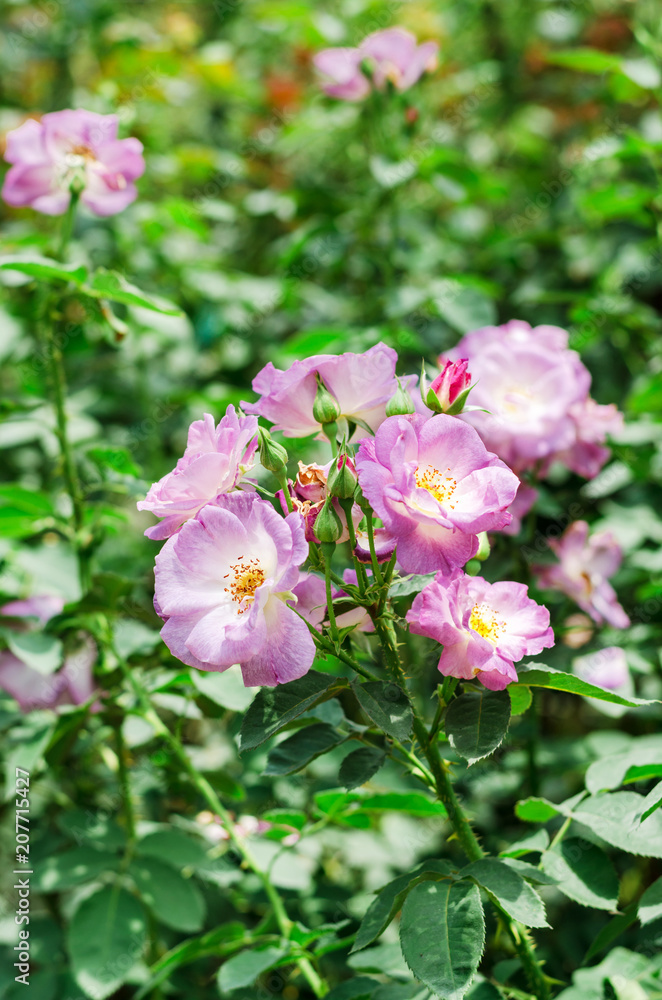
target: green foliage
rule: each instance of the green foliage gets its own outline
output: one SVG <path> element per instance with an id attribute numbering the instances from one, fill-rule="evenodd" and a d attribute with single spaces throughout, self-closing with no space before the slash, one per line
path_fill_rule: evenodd
<path id="1" fill-rule="evenodd" d="M 511 702 L 507 692 L 495 692 L 482 690 L 463 694 L 451 702 L 446 715 L 445 726 L 447 735 L 452 747 L 471 765 L 489 755 L 500 746 L 507 732 L 511 713 Z"/>
<path id="2" fill-rule="evenodd" d="M 68 953 L 70 957 L 72 971 L 78 985 L 86 994 L 97 997 L 101 1000 L 113 994 L 125 979 L 133 960 L 139 956 L 146 942 L 146 918 L 142 907 L 136 899 L 126 891 L 117 887 L 106 886 L 81 902 L 74 915 L 68 933 Z"/>

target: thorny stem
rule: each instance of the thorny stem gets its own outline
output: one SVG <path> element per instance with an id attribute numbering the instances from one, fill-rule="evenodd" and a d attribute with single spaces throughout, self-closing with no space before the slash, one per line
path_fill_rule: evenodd
<path id="1" fill-rule="evenodd" d="M 169 731 L 152 706 L 147 693 L 121 656 L 114 650 L 124 675 L 131 686 L 141 708 L 142 715 L 152 727 L 157 735 L 162 738 L 212 812 L 219 817 L 234 847 L 245 863 L 260 880 L 272 907 L 280 932 L 284 938 L 289 939 L 293 925 L 287 914 L 283 901 L 267 875 L 261 868 L 246 842 L 236 834 L 232 818 L 223 805 L 215 791 L 205 777 L 199 773 L 192 763 L 179 740 Z M 316 997 L 323 998 L 329 990 L 307 957 L 297 959 L 300 970 Z"/>
<path id="2" fill-rule="evenodd" d="M 458 841 L 470 861 L 480 860 L 485 854 L 458 799 L 452 784 L 447 764 L 442 760 L 437 741 L 432 739 L 429 731 L 412 704 L 414 735 L 430 766 L 438 797 L 446 809 L 448 817 Z M 529 933 L 523 925 L 511 919 L 501 907 L 495 903 L 504 921 L 519 957 L 526 976 L 538 1000 L 551 1000 L 549 984 L 535 953 L 535 946 Z M 387 664 L 396 681 L 407 691 L 406 678 L 400 662 L 393 624 L 384 618 L 376 618 L 375 628 L 383 650 Z"/>
<path id="3" fill-rule="evenodd" d="M 335 549 L 335 543 L 322 543 L 321 547 L 323 556 L 325 575 L 326 596 L 329 621 L 329 629 L 333 642 L 337 647 L 339 644 L 339 637 L 333 604 L 333 596 L 331 584 L 331 561 L 333 553 Z"/>

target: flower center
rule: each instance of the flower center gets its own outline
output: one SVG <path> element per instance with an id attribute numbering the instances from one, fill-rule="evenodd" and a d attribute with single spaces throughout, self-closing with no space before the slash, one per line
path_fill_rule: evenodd
<path id="1" fill-rule="evenodd" d="M 498 618 L 490 608 L 485 604 L 476 604 L 472 609 L 469 621 L 469 626 L 484 638 L 496 645 L 500 636 L 506 628 L 506 622 Z"/>
<path id="2" fill-rule="evenodd" d="M 441 471 L 434 467 L 429 465 L 418 467 L 415 472 L 415 479 L 417 487 L 425 489 L 440 503 L 446 504 L 454 494 L 457 486 L 457 480 L 452 476 L 450 468 Z M 449 504 L 452 510 L 456 504 Z"/>
<path id="3" fill-rule="evenodd" d="M 229 580 L 229 584 L 224 588 L 225 592 L 229 593 L 232 601 L 240 605 L 237 609 L 237 614 L 243 614 L 250 606 L 254 600 L 255 592 L 259 586 L 263 584 L 265 579 L 265 574 L 258 558 L 245 559 L 241 555 L 235 564 L 231 564 L 229 573 L 225 574 L 224 579 Z"/>

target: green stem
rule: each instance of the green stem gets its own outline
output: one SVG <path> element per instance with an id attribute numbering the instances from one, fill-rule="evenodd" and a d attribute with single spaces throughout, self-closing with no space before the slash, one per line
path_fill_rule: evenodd
<path id="1" fill-rule="evenodd" d="M 247 865 L 260 880 L 272 907 L 281 935 L 289 940 L 293 925 L 287 914 L 283 901 L 266 874 L 261 868 L 247 843 L 237 835 L 232 819 L 207 779 L 195 768 L 178 739 L 169 731 L 152 706 L 148 695 L 124 660 L 115 652 L 125 677 L 131 686 L 138 701 L 144 718 L 152 727 L 157 735 L 162 738 L 212 812 L 219 817 L 234 847 Z M 326 985 L 307 958 L 298 958 L 298 966 L 316 997 L 322 997 L 328 992 Z"/>
<path id="2" fill-rule="evenodd" d="M 126 749 L 122 729 L 122 721 L 119 717 L 114 723 L 118 762 L 118 774 L 123 803 L 129 847 L 132 847 L 136 837 L 135 815 L 133 805 L 129 775 L 126 763 Z"/>
<path id="3" fill-rule="evenodd" d="M 441 758 L 437 741 L 430 738 L 430 733 L 412 704 L 414 734 L 430 766 L 438 797 L 444 806 L 458 842 L 471 862 L 486 856 L 464 812 L 453 787 L 447 765 Z M 494 903 L 504 921 L 514 945 L 527 978 L 538 1000 L 551 1000 L 549 984 L 535 954 L 535 947 L 528 931 L 523 925 L 511 919 L 499 905 Z M 398 657 L 396 636 L 392 623 L 380 618 L 375 620 L 375 627 L 383 649 L 387 663 L 395 679 L 406 690 L 406 678 Z"/>
<path id="4" fill-rule="evenodd" d="M 339 637 L 333 604 L 333 598 L 331 582 L 331 561 L 333 553 L 335 550 L 335 543 L 321 543 L 324 564 L 327 607 L 329 618 L 329 630 L 332 639 L 335 645 L 339 646 Z"/>
<path id="5" fill-rule="evenodd" d="M 58 249 L 55 255 L 57 260 L 64 261 L 65 259 L 66 251 L 72 234 L 77 206 L 80 196 L 80 192 L 76 192 L 72 190 L 69 205 L 63 218 Z"/>
<path id="6" fill-rule="evenodd" d="M 374 579 L 377 583 L 382 584 L 382 579 L 381 572 L 376 553 L 374 537 L 374 530 L 373 519 L 371 510 L 367 509 L 365 512 L 370 553 Z"/>
<path id="7" fill-rule="evenodd" d="M 356 556 L 357 539 L 354 525 L 352 517 L 352 512 L 354 504 L 353 498 L 348 499 L 343 499 L 339 501 L 341 507 L 345 515 L 354 565 L 357 575 L 357 582 L 361 595 L 365 595 L 368 583 L 365 567 Z"/>
<path id="8" fill-rule="evenodd" d="M 285 468 L 282 473 L 276 476 L 284 495 L 287 508 L 289 513 L 292 513 L 294 509 L 292 502 L 287 474 L 287 470 Z"/>

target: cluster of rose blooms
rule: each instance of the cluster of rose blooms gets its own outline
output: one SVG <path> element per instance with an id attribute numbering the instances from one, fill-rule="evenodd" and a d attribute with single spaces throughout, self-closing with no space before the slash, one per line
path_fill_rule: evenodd
<path id="1" fill-rule="evenodd" d="M 246 685 L 274 685 L 299 677 L 309 669 L 316 651 L 309 627 L 322 630 L 328 612 L 324 579 L 302 568 L 317 543 L 351 541 L 360 563 L 393 563 L 401 574 L 436 574 L 415 599 L 407 616 L 411 630 L 441 642 L 440 671 L 500 690 L 518 677 L 513 663 L 554 643 L 547 610 L 530 599 L 523 583 L 491 583 L 462 569 L 478 552 L 485 532 L 518 532 L 521 518 L 536 501 L 535 483 L 558 461 L 586 478 L 595 476 L 607 458 L 606 437 L 621 425 L 615 406 L 600 406 L 589 397 L 590 376 L 561 328 L 514 322 L 469 333 L 442 363 L 434 382 L 416 387 L 416 376 L 396 379 L 396 352 L 380 343 L 362 355 L 320 356 L 297 362 L 284 372 L 268 365 L 252 383 L 259 399 L 239 413 L 231 406 L 217 425 L 209 414 L 191 425 L 185 455 L 138 506 L 163 519 L 145 534 L 167 541 L 156 561 L 156 609 L 165 621 L 161 634 L 173 653 L 186 663 L 209 671 L 240 663 Z M 5 156 L 10 165 L 1 193 L 8 204 L 60 216 L 77 200 L 98 216 L 114 215 L 136 199 L 135 181 L 145 171 L 141 143 L 135 138 L 117 139 L 118 117 L 77 109 L 46 114 L 8 133 Z M 314 59 L 327 95 L 355 102 L 390 87 L 402 93 L 436 65 L 437 43 L 419 44 L 405 29 L 394 28 L 368 35 L 357 47 L 325 50 Z M 621 551 L 607 532 L 588 537 L 588 524 L 578 521 L 551 545 L 560 562 L 537 569 L 540 586 L 561 589 L 597 622 L 624 628 L 629 622 L 607 579 L 620 565 Z M 86 640 L 55 675 L 44 677 L 9 650 L 0 654 L 0 683 L 25 708 L 91 701 L 94 645 Z M 328 465 L 301 464 L 295 482 L 287 481 L 286 454 L 257 423 L 259 415 L 288 437 L 342 441 L 342 449 Z M 0 608 L 18 633 L 42 625 L 63 609 L 61 598 L 35 597 Z M 284 481 L 277 510 L 249 474 L 259 452 L 262 463 Z M 338 618 L 340 626 L 368 631 L 374 626 L 364 606 L 358 605 Z M 347 569 L 337 599 L 356 594 L 357 572 Z M 366 516 L 380 521 L 369 533 Z"/>
<path id="2" fill-rule="evenodd" d="M 324 578 L 303 568 L 312 545 L 351 541 L 360 564 L 372 561 L 366 517 L 374 518 L 373 554 L 380 564 L 393 560 L 400 574 L 434 574 L 406 614 L 410 629 L 444 645 L 438 667 L 444 675 L 478 680 L 491 689 L 502 689 L 518 677 L 513 663 L 554 644 L 547 610 L 529 598 L 525 584 L 507 581 L 491 583 L 463 569 L 479 553 L 482 534 L 510 529 L 514 510 L 533 503 L 530 486 L 522 486 L 517 474 L 544 475 L 554 460 L 592 476 L 606 460 L 605 435 L 619 420 L 614 406 L 600 406 L 588 397 L 590 376 L 559 328 L 515 322 L 467 334 L 429 386 L 414 376 L 396 377 L 396 352 L 380 343 L 363 354 L 322 355 L 295 362 L 286 372 L 268 364 L 252 382 L 259 399 L 237 412 L 231 405 L 217 426 L 210 414 L 192 424 L 184 456 L 137 506 L 163 519 L 145 534 L 167 541 L 156 560 L 155 605 L 164 622 L 162 637 L 179 660 L 201 669 L 221 671 L 239 662 L 246 686 L 280 684 L 304 675 L 314 660 L 315 646 L 309 625 L 321 630 L 328 614 Z M 540 585 L 565 591 L 597 622 L 624 628 L 628 621 L 607 578 L 618 566 L 621 553 L 611 535 L 589 536 L 586 522 L 574 522 L 558 542 L 552 542 L 560 563 L 538 569 Z M 328 465 L 300 463 L 296 480 L 286 480 L 286 454 L 257 423 L 260 415 L 285 436 L 343 442 Z M 283 481 L 276 508 L 250 474 L 258 456 Z M 371 619 L 360 603 L 341 617 L 340 625 L 369 631 Z M 346 590 L 335 593 L 345 604 L 357 582 L 355 571 L 345 571 Z M 469 390 L 479 405 L 466 406 Z"/>

